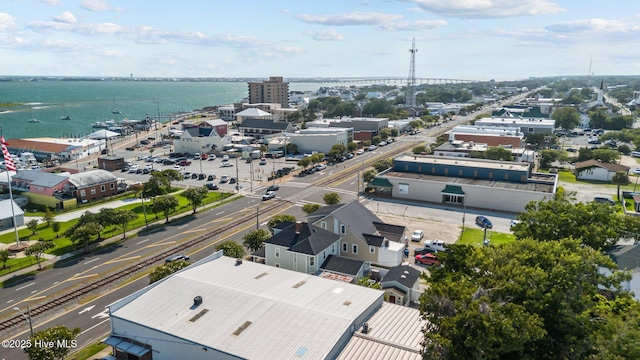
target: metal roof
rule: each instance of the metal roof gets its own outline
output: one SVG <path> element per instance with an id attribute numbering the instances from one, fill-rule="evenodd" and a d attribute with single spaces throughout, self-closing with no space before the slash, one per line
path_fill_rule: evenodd
<path id="1" fill-rule="evenodd" d="M 24 212 L 15 202 L 10 199 L 5 199 L 7 200 L 0 200 L 0 219 L 3 219 L 12 218 L 13 214 L 12 213 L 11 204 L 13 204 L 13 211 L 15 214 L 15 216 L 22 215 L 24 214 Z"/>
<path id="2" fill-rule="evenodd" d="M 367 321 L 368 331 L 364 335 L 362 326 L 354 335 L 337 359 L 342 360 L 364 359 L 371 360 L 421 360 L 421 343 L 424 338 L 422 331 L 427 322 L 420 318 L 419 310 L 385 302 L 381 308 Z"/>
<path id="3" fill-rule="evenodd" d="M 98 169 L 100 170 L 93 170 L 69 175 L 69 182 L 78 188 L 79 188 L 116 181 L 117 177 L 107 171 Z"/>
<path id="4" fill-rule="evenodd" d="M 350 333 L 352 323 L 359 327 L 358 320 L 366 318 L 382 304 L 384 295 L 382 291 L 326 279 L 315 276 L 246 261 L 237 266 L 235 259 L 222 256 L 220 252 L 187 268 L 110 307 L 112 311 L 111 316 L 188 341 L 222 351 L 246 359 L 291 359 L 304 348 L 304 359 L 325 359 L 346 334 Z M 210 310 L 196 321 L 189 321 L 205 309 Z M 195 296 L 201 296 L 202 304 L 194 306 Z M 116 329 L 121 332 L 129 329 Z"/>

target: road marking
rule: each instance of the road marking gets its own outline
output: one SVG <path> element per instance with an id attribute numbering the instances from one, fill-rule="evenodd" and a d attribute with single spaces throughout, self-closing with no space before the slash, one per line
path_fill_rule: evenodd
<path id="1" fill-rule="evenodd" d="M 60 282 L 58 281 L 57 281 L 52 284 L 52 285 L 56 285 Z"/>
<path id="2" fill-rule="evenodd" d="M 137 244 L 141 244 L 150 240 L 148 237 L 147 239 L 137 242 Z"/>
<path id="3" fill-rule="evenodd" d="M 215 214 L 217 216 L 225 213 L 225 211 L 221 211 L 223 212 L 219 212 Z"/>
<path id="4" fill-rule="evenodd" d="M 82 310 L 83 311 L 78 312 L 78 314 L 81 314 L 92 310 L 95 306 L 96 305 L 92 305 L 92 306 L 87 307 Z"/>
<path id="5" fill-rule="evenodd" d="M 100 259 L 101 258 L 96 258 L 94 259 L 93 259 L 84 263 L 85 265 L 96 261 Z"/>
<path id="6" fill-rule="evenodd" d="M 101 312 L 91 317 L 92 319 L 97 318 L 103 319 L 105 318 L 109 318 L 108 309 L 106 309 Z"/>
<path id="7" fill-rule="evenodd" d="M 11 300 L 7 301 L 7 303 L 10 303 L 14 301 L 15 300 Z"/>
<path id="8" fill-rule="evenodd" d="M 190 225 L 186 224 L 184 225 L 183 225 L 179 227 L 178 228 L 178 229 L 182 229 Z"/>
<path id="9" fill-rule="evenodd" d="M 169 241 L 171 242 L 157 243 L 156 243 L 145 246 L 145 248 L 149 248 L 153 247 L 166 245 L 175 243 L 175 241 Z"/>
<path id="10" fill-rule="evenodd" d="M 260 224 L 260 226 L 264 226 L 268 224 L 268 222 L 264 222 Z"/>
<path id="11" fill-rule="evenodd" d="M 105 264 L 111 264 L 123 261 L 126 261 L 140 258 L 142 256 L 132 256 L 134 257 L 124 258 L 120 258 L 112 260 L 105 262 Z"/>
<path id="12" fill-rule="evenodd" d="M 39 290 L 35 290 L 30 293 L 33 294 L 37 292 Z"/>
<path id="13" fill-rule="evenodd" d="M 66 280 L 65 281 L 77 280 L 85 278 L 93 277 L 99 275 L 97 274 L 88 274 L 90 275 L 79 276 L 73 275 L 75 276 L 71 278 Z"/>
<path id="14" fill-rule="evenodd" d="M 101 325 L 110 320 L 110 319 L 106 318 L 108 319 L 106 319 L 91 327 L 81 332 L 79 335 L 81 335 Z"/>
<path id="15" fill-rule="evenodd" d="M 28 284 L 22 287 L 16 289 L 16 291 L 18 291 L 26 288 L 35 284 L 35 282 Z"/>

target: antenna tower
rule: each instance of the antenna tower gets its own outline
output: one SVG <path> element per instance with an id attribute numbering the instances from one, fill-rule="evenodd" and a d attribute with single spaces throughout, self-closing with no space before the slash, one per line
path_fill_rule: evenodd
<path id="1" fill-rule="evenodd" d="M 411 55 L 410 62 L 410 66 L 407 86 L 408 88 L 408 95 L 405 101 L 406 105 L 411 108 L 416 108 L 415 89 L 415 81 L 416 83 L 415 74 L 415 55 L 417 51 L 415 47 L 415 36 L 412 41 L 412 47 L 409 51 Z"/>
<path id="2" fill-rule="evenodd" d="M 592 65 L 592 57 L 591 55 L 590 59 L 588 72 L 587 83 L 588 85 L 590 82 L 591 73 Z"/>

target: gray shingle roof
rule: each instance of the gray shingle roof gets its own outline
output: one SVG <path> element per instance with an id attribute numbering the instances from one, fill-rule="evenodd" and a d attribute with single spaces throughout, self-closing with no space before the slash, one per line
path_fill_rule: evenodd
<path id="1" fill-rule="evenodd" d="M 409 265 L 401 265 L 390 268 L 388 272 L 381 281 L 383 285 L 387 282 L 397 282 L 407 287 L 408 288 L 412 288 L 418 279 L 421 273 L 420 271 L 414 268 Z"/>
<path id="2" fill-rule="evenodd" d="M 1 200 L 0 203 L 0 219 L 3 219 L 12 218 L 13 214 L 12 215 L 11 205 L 13 205 L 13 211 L 16 216 L 25 214 L 24 213 L 24 212 L 15 202 L 10 199 L 5 199 L 7 200 Z"/>
<path id="3" fill-rule="evenodd" d="M 250 118 L 248 119 L 244 119 L 238 128 L 252 128 L 261 129 L 280 130 L 284 131 L 288 128 L 289 124 L 288 122 L 276 122 L 272 120 L 268 119 L 254 119 Z"/>
<path id="4" fill-rule="evenodd" d="M 364 266 L 364 261 L 346 258 L 334 255 L 330 255 L 324 262 L 320 267 L 320 269 L 337 273 L 354 276 L 357 276 L 360 270 Z"/>
<path id="5" fill-rule="evenodd" d="M 93 170 L 69 175 L 69 182 L 78 188 L 79 188 L 116 181 L 117 177 L 110 173 L 104 170 Z"/>
<path id="6" fill-rule="evenodd" d="M 303 222 L 299 234 L 296 233 L 296 224 L 291 225 L 264 242 L 267 243 L 286 247 L 291 251 L 311 255 L 317 255 L 331 245 L 339 240 L 340 236 L 316 226 Z"/>
<path id="7" fill-rule="evenodd" d="M 64 176 L 41 171 L 31 170 L 21 170 L 12 176 L 12 181 L 19 180 L 19 179 L 23 180 L 28 181 L 33 185 L 41 186 L 46 187 L 51 187 L 56 185 L 66 180 L 68 176 Z"/>
<path id="8" fill-rule="evenodd" d="M 208 137 L 212 134 L 213 130 L 212 128 L 208 127 L 189 127 L 184 130 L 184 132 L 186 132 L 192 137 L 197 137 L 201 136 L 204 137 Z"/>
<path id="9" fill-rule="evenodd" d="M 619 245 L 614 247 L 609 253 L 609 255 L 612 259 L 617 264 L 620 269 L 625 270 L 630 270 L 640 268 L 640 243 L 635 245 Z"/>

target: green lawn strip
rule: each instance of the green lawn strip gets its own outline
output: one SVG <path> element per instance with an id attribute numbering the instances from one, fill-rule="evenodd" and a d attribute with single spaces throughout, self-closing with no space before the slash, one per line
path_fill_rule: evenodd
<path id="1" fill-rule="evenodd" d="M 92 359 L 92 356 L 97 354 L 109 346 L 105 343 L 99 342 L 95 342 L 66 357 L 66 360 L 81 360 Z"/>
<path id="2" fill-rule="evenodd" d="M 78 218 L 65 222 L 61 222 L 61 226 L 58 238 L 56 235 L 46 223 L 40 223 L 34 235 L 31 230 L 25 228 L 18 231 L 18 235 L 21 241 L 37 240 L 52 241 L 56 244 L 56 247 L 46 252 L 49 254 L 59 256 L 80 248 L 84 245 L 73 242 L 68 238 L 63 235 L 65 231 L 78 222 Z M 127 236 L 130 237 L 136 235 L 132 230 L 141 228 L 145 226 L 144 210 L 146 210 L 148 223 L 156 221 L 156 217 L 151 208 L 151 202 L 145 202 L 145 209 L 143 209 L 142 203 L 138 201 L 132 202 L 133 203 L 117 208 L 130 210 L 138 215 L 137 219 L 130 222 L 127 227 Z M 0 270 L 0 275 L 5 274 L 36 264 L 35 257 L 17 258 L 10 258 L 7 263 L 7 268 Z M 219 205 L 224 204 L 238 198 L 230 199 L 232 195 L 216 192 L 209 192 L 207 196 L 203 202 L 204 206 Z M 175 212 L 171 213 L 170 216 L 193 211 L 192 207 L 187 199 L 174 192 L 179 202 Z M 114 225 L 106 228 L 100 233 L 100 239 L 111 238 L 122 234 L 122 227 Z M 0 236 L 0 242 L 7 244 L 15 243 L 15 236 L 14 232 L 8 232 Z M 157 213 L 157 220 L 161 220 L 165 217 L 163 213 Z M 98 241 L 98 239 L 94 239 L 92 242 Z M 202 208 L 202 205 L 197 208 Z"/>
<path id="3" fill-rule="evenodd" d="M 483 246 L 484 235 L 484 231 L 481 229 L 465 227 L 464 232 L 455 244 L 478 246 Z M 488 230 L 487 233 L 487 237 L 492 245 L 497 245 L 506 243 L 511 242 L 515 240 L 515 236 L 513 234 L 505 233 L 501 233 Z"/>

